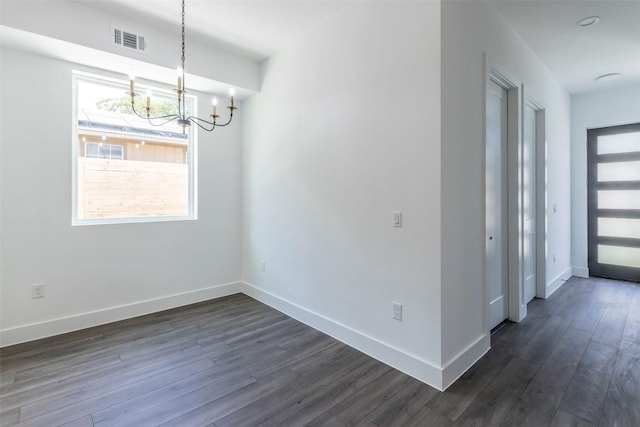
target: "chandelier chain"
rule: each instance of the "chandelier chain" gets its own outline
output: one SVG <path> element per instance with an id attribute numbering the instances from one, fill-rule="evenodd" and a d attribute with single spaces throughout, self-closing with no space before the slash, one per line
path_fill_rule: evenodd
<path id="1" fill-rule="evenodd" d="M 185 58 L 185 0 L 182 0 L 182 43 L 181 50 L 182 54 L 181 59 L 181 65 L 184 70 Z"/>

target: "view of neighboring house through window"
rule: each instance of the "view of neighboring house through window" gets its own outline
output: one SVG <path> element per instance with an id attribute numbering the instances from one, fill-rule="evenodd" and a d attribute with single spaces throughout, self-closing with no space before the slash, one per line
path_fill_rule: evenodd
<path id="1" fill-rule="evenodd" d="M 183 133 L 183 128 L 174 122 L 164 123 L 162 119 L 150 123 L 134 114 L 131 107 L 128 82 L 74 73 L 76 104 L 74 122 L 76 129 L 74 140 L 74 224 L 82 224 L 195 218 L 194 131 Z M 177 113 L 176 95 L 152 87 L 151 116 L 163 116 Z M 139 85 L 145 95 L 136 97 L 136 111 L 146 114 L 146 87 Z M 192 114 L 195 98 L 187 97 L 187 114 Z"/>

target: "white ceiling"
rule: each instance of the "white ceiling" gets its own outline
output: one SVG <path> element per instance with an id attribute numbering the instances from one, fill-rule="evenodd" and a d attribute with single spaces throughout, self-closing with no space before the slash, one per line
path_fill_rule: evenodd
<path id="1" fill-rule="evenodd" d="M 565 88 L 573 94 L 602 88 L 624 85 L 640 79 L 640 0 L 488 0 L 547 65 Z M 258 60 L 268 57 L 282 49 L 303 31 L 348 4 L 349 0 L 186 0 L 186 20 L 188 35 L 207 38 Z M 115 13 L 125 13 L 132 18 L 157 19 L 180 25 L 180 4 L 178 0 L 76 0 Z M 623 79 L 610 83 L 597 83 L 593 81 L 596 76 L 615 72 L 622 73 Z M 585 28 L 575 26 L 578 19 L 597 14 L 602 19 L 597 25 Z"/>
<path id="2" fill-rule="evenodd" d="M 281 50 L 303 31 L 331 14 L 336 12 L 348 2 L 335 0 L 185 0 L 185 21 L 187 29 L 187 38 L 193 36 L 213 40 L 219 45 L 225 45 L 256 60 L 262 60 Z M 151 17 L 180 26 L 181 10 L 180 0 L 76 0 L 97 8 L 119 14 L 125 13 L 131 18 L 147 19 Z"/>
<path id="3" fill-rule="evenodd" d="M 571 93 L 576 94 L 607 87 L 620 86 L 640 81 L 640 0 L 491 0 L 492 4 L 539 56 L 565 88 Z M 611 73 L 622 73 L 622 79 L 609 83 L 598 83 L 593 81 L 596 76 Z M 600 23 L 590 27 L 580 27 L 575 24 L 581 19 L 593 15 L 601 17 Z"/>

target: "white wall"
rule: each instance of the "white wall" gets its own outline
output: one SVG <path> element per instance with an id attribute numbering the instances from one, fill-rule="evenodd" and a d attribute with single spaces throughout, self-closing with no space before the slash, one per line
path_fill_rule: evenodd
<path id="1" fill-rule="evenodd" d="M 439 387 L 440 345 L 440 37 L 440 2 L 354 2 L 334 19 L 313 30 L 264 64 L 264 78 L 261 92 L 246 101 L 244 129 L 244 278 L 253 294 L 370 354 Z M 392 300 L 404 304 L 403 322 L 392 320 Z M 404 228 L 392 228 L 392 210 L 404 213 Z M 259 263 L 266 261 L 266 272 L 260 272 Z"/>
<path id="2" fill-rule="evenodd" d="M 489 4 L 479 1 L 443 1 L 442 6 L 442 167 L 442 311 L 443 363 L 445 367 L 484 337 L 483 314 L 485 307 L 483 295 L 484 257 L 484 148 L 483 144 L 484 122 L 485 83 L 484 54 L 488 54 L 494 63 L 523 82 L 546 109 L 548 164 L 548 207 L 557 204 L 557 214 L 547 209 L 548 228 L 547 243 L 547 285 L 558 282 L 560 276 L 569 274 L 570 268 L 570 98 L 541 62 Z M 558 255 L 556 264 L 551 259 L 553 252 Z"/>
<path id="3" fill-rule="evenodd" d="M 588 278 L 587 243 L 587 152 L 586 147 L 587 129 L 635 123 L 640 123 L 640 83 L 630 86 L 608 89 L 572 96 L 571 101 L 571 169 L 572 191 L 572 262 L 574 269 L 574 274 Z"/>
<path id="4" fill-rule="evenodd" d="M 2 49 L 0 69 L 1 110 L 0 123 L 0 195 L 1 221 L 0 329 L 2 345 L 75 329 L 217 296 L 238 290 L 232 286 L 214 287 L 231 282 L 236 284 L 241 274 L 241 122 L 213 133 L 199 133 L 198 220 L 188 221 L 71 227 L 71 151 L 74 140 L 72 133 L 72 69 L 100 72 L 65 62 L 25 52 Z M 46 282 L 46 296 L 42 299 L 31 299 L 31 283 Z M 198 93 L 199 111 L 209 111 L 209 97 Z"/>

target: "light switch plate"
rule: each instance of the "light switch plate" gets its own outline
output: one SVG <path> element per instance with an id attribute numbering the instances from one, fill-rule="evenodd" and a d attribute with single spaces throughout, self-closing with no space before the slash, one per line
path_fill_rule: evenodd
<path id="1" fill-rule="evenodd" d="M 397 227 L 398 228 L 402 227 L 402 212 L 398 211 L 394 211 L 396 212 L 393 212 L 393 227 Z"/>
<path id="2" fill-rule="evenodd" d="M 393 302 L 392 304 L 393 308 L 393 316 L 392 314 L 393 319 L 400 321 L 402 320 L 402 304 L 401 304 L 397 302 Z"/>

